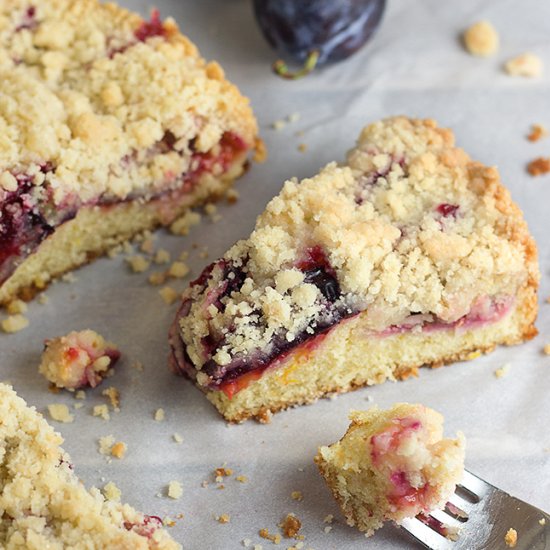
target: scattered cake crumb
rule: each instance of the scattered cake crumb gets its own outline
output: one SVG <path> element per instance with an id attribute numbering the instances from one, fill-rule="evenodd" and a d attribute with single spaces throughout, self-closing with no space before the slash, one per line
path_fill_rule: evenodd
<path id="1" fill-rule="evenodd" d="M 224 477 L 228 477 L 232 475 L 233 475 L 233 470 L 229 468 L 221 467 L 220 468 L 216 468 L 214 472 L 216 482 L 222 482 Z"/>
<path id="2" fill-rule="evenodd" d="M 203 488 L 207 488 L 209 484 L 210 483 L 206 480 L 203 480 L 201 483 L 201 487 Z"/>
<path id="3" fill-rule="evenodd" d="M 23 301 L 19 299 L 17 299 L 12 301 L 6 306 L 6 310 L 9 314 L 13 315 L 18 314 L 22 314 L 26 312 L 28 308 L 27 304 Z"/>
<path id="4" fill-rule="evenodd" d="M 154 246 L 154 242 L 152 238 L 148 238 L 144 239 L 140 246 L 140 250 L 145 253 L 150 254 L 152 254 Z"/>
<path id="5" fill-rule="evenodd" d="M 83 390 L 77 390 L 74 395 L 75 399 L 79 399 L 82 400 L 86 399 L 86 392 Z"/>
<path id="6" fill-rule="evenodd" d="M 263 550 L 263 546 L 260 544 L 255 544 L 253 548 L 253 550 Z"/>
<path id="7" fill-rule="evenodd" d="M 183 491 L 182 485 L 177 481 L 170 481 L 168 485 L 167 493 L 169 497 L 176 500 L 182 497 Z"/>
<path id="8" fill-rule="evenodd" d="M 138 360 L 135 360 L 131 362 L 131 367 L 141 372 L 144 370 L 144 367 L 142 363 Z"/>
<path id="9" fill-rule="evenodd" d="M 14 314 L 16 315 L 11 315 L 6 318 L 2 320 L 1 325 L 3 331 L 7 333 L 15 333 L 21 331 L 29 325 L 29 320 L 24 316 L 20 314 Z"/>
<path id="10" fill-rule="evenodd" d="M 288 115 L 287 120 L 290 123 L 294 123 L 300 120 L 301 116 L 299 112 L 295 112 Z"/>
<path id="11" fill-rule="evenodd" d="M 169 286 L 166 286 L 158 291 L 160 295 L 164 302 L 168 305 L 172 305 L 179 298 L 180 294 L 176 290 Z"/>
<path id="12" fill-rule="evenodd" d="M 174 278 L 183 278 L 189 273 L 190 269 L 185 263 L 180 261 L 177 261 L 172 263 L 168 271 L 168 276 Z"/>
<path id="13" fill-rule="evenodd" d="M 223 514 L 221 515 L 216 517 L 216 519 L 219 523 L 226 524 L 230 522 L 230 515 L 228 514 Z"/>
<path id="14" fill-rule="evenodd" d="M 173 234 L 180 235 L 187 235 L 191 227 L 200 223 L 201 217 L 199 213 L 191 211 L 188 211 L 182 216 L 173 222 L 170 226 L 170 230 Z"/>
<path id="15" fill-rule="evenodd" d="M 507 532 L 504 538 L 505 543 L 508 547 L 513 548 L 516 546 L 518 538 L 517 532 L 514 528 L 510 528 Z"/>
<path id="16" fill-rule="evenodd" d="M 76 276 L 72 273 L 70 272 L 62 275 L 60 279 L 62 282 L 71 284 L 76 282 L 77 280 Z"/>
<path id="17" fill-rule="evenodd" d="M 268 529 L 264 528 L 263 528 L 259 530 L 259 536 L 265 539 L 269 540 L 275 544 L 280 544 L 281 540 L 281 535 L 277 533 L 278 534 L 273 534 L 269 533 Z"/>
<path id="18" fill-rule="evenodd" d="M 102 395 L 108 397 L 113 408 L 115 412 L 120 412 L 120 392 L 116 388 L 111 386 L 107 388 L 102 391 Z"/>
<path id="19" fill-rule="evenodd" d="M 67 405 L 63 404 L 50 404 L 47 406 L 50 417 L 54 420 L 64 423 L 70 423 L 74 421 L 74 415 L 71 414 Z"/>
<path id="20" fill-rule="evenodd" d="M 282 530 L 285 537 L 288 538 L 296 538 L 301 528 L 301 523 L 299 519 L 295 515 L 291 514 L 287 514 L 287 515 L 281 523 L 280 526 Z"/>
<path id="21" fill-rule="evenodd" d="M 241 483 L 247 483 L 248 481 L 248 480 L 247 476 L 243 475 L 236 476 L 236 480 Z"/>
<path id="22" fill-rule="evenodd" d="M 298 151 L 302 153 L 305 153 L 307 150 L 307 144 L 303 143 L 300 143 L 298 146 Z"/>
<path id="23" fill-rule="evenodd" d="M 541 77 L 543 70 L 543 62 L 539 57 L 531 53 L 524 53 L 509 60 L 505 63 L 504 68 L 507 73 L 512 76 L 519 76 L 531 78 Z"/>
<path id="24" fill-rule="evenodd" d="M 234 204 L 238 201 L 239 197 L 240 196 L 238 191 L 233 188 L 229 188 L 231 189 L 228 189 L 225 195 L 227 203 L 230 204 Z"/>
<path id="25" fill-rule="evenodd" d="M 75 410 L 79 410 L 79 409 L 83 408 L 84 404 L 80 402 L 79 403 L 75 403 L 73 406 L 73 407 Z"/>
<path id="26" fill-rule="evenodd" d="M 539 157 L 531 161 L 527 166 L 527 170 L 531 176 L 535 176 L 544 175 L 550 172 L 550 157 Z"/>
<path id="27" fill-rule="evenodd" d="M 163 249 L 159 249 L 156 253 L 154 258 L 154 262 L 157 264 L 165 264 L 169 263 L 171 259 L 171 255 L 170 254 L 167 250 Z"/>
<path id="28" fill-rule="evenodd" d="M 112 456 L 118 459 L 122 459 L 124 457 L 127 450 L 127 445 L 123 442 L 116 442 L 111 448 L 110 452 Z"/>
<path id="29" fill-rule="evenodd" d="M 136 255 L 125 259 L 134 273 L 140 273 L 146 271 L 150 266 L 150 261 L 141 255 Z"/>
<path id="30" fill-rule="evenodd" d="M 154 272 L 150 274 L 148 278 L 148 282 L 152 285 L 157 286 L 163 284 L 166 280 L 167 277 L 165 272 Z"/>
<path id="31" fill-rule="evenodd" d="M 480 21 L 475 23 L 465 31 L 463 36 L 464 44 L 468 52 L 473 55 L 485 57 L 495 54 L 499 46 L 499 37 L 497 32 L 493 25 L 487 21 Z"/>
<path id="32" fill-rule="evenodd" d="M 121 497 L 121 490 L 117 487 L 115 483 L 111 481 L 106 484 L 103 488 L 103 493 L 106 499 L 110 501 L 119 502 Z"/>
<path id="33" fill-rule="evenodd" d="M 165 418 L 165 413 L 164 409 L 160 408 L 156 410 L 154 414 L 154 420 L 158 422 L 160 422 L 164 420 Z"/>
<path id="34" fill-rule="evenodd" d="M 538 141 L 544 137 L 548 136 L 548 130 L 544 126 L 537 124 L 533 124 L 530 132 L 527 136 L 527 140 L 534 142 Z"/>
<path id="35" fill-rule="evenodd" d="M 302 495 L 301 491 L 293 491 L 291 494 L 291 498 L 294 500 L 298 501 L 302 501 L 303 499 L 303 493 Z"/>
<path id="36" fill-rule="evenodd" d="M 242 542 L 243 546 L 247 548 L 251 545 L 251 539 L 246 538 L 242 540 Z"/>
<path id="37" fill-rule="evenodd" d="M 283 129 L 286 125 L 286 122 L 283 120 L 277 120 L 273 122 L 271 126 L 274 130 L 278 131 Z"/>
<path id="38" fill-rule="evenodd" d="M 546 344 L 543 349 L 544 354 L 549 355 L 550 355 L 550 344 Z"/>
<path id="39" fill-rule="evenodd" d="M 176 521 L 171 518 L 168 516 L 163 519 L 163 525 L 165 526 L 172 527 L 176 525 Z"/>
<path id="40" fill-rule="evenodd" d="M 112 435 L 106 435 L 108 436 L 101 437 L 98 442 L 99 444 L 99 450 L 100 454 L 104 455 L 108 455 L 111 453 L 111 449 L 115 442 L 114 436 Z"/>
<path id="41" fill-rule="evenodd" d="M 510 364 L 506 364 L 501 367 L 495 370 L 494 375 L 495 373 L 496 378 L 501 378 L 507 375 L 510 370 L 511 366 Z"/>
<path id="42" fill-rule="evenodd" d="M 178 433 L 174 433 L 172 437 L 173 437 L 173 439 L 176 443 L 181 444 L 184 440 L 182 436 Z"/>
<path id="43" fill-rule="evenodd" d="M 331 524 L 332 522 L 334 517 L 333 514 L 329 514 L 324 518 L 323 523 Z"/>
<path id="44" fill-rule="evenodd" d="M 101 404 L 99 405 L 95 405 L 93 408 L 92 413 L 94 417 L 99 417 L 103 419 L 104 420 L 108 421 L 110 420 L 110 416 L 108 406 L 105 404 Z"/>
<path id="45" fill-rule="evenodd" d="M 42 293 L 38 296 L 37 300 L 39 304 L 44 305 L 48 303 L 49 302 L 49 298 L 46 294 Z"/>
<path id="46" fill-rule="evenodd" d="M 546 525 L 546 520 L 545 518 L 541 518 L 539 521 L 539 524 L 542 526 Z"/>

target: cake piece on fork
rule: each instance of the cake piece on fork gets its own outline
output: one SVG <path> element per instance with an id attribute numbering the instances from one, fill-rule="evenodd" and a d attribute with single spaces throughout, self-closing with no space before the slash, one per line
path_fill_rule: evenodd
<path id="1" fill-rule="evenodd" d="M 37 550 L 70 548 L 74 550 L 101 550 L 107 548 L 114 548 L 122 550 L 178 550 L 182 547 L 173 540 L 163 528 L 162 520 L 156 516 L 145 515 L 135 510 L 127 504 L 105 499 L 97 489 L 93 488 L 88 491 L 74 473 L 69 457 L 60 446 L 63 440 L 33 407 L 28 407 L 24 400 L 17 396 L 10 386 L 0 383 L 0 512 L 0 547 L 6 550 Z"/>
<path id="2" fill-rule="evenodd" d="M 387 520 L 398 522 L 421 513 L 428 514 L 433 510 L 442 509 L 462 478 L 464 467 L 464 437 L 460 432 L 455 439 L 443 439 L 443 417 L 435 411 L 424 406 L 400 403 L 385 412 L 374 407 L 367 411 L 355 411 L 350 414 L 351 423 L 344 437 L 333 445 L 320 447 L 315 461 L 346 518 L 348 524 L 354 526 L 370 535 Z"/>
<path id="3" fill-rule="evenodd" d="M 434 121 L 396 117 L 366 126 L 344 165 L 330 164 L 310 179 L 288 181 L 259 217 L 251 237 L 235 244 L 223 257 L 206 268 L 185 292 L 170 335 L 173 368 L 193 380 L 228 420 L 237 422 L 312 401 L 324 395 L 415 375 L 421 365 L 437 366 L 474 357 L 500 344 L 513 345 L 534 337 L 539 275 L 536 246 L 519 209 L 512 201 L 495 168 L 484 166 L 455 146 L 452 131 L 437 127 Z"/>
<path id="4" fill-rule="evenodd" d="M 246 99 L 225 77 L 218 63 L 206 63 L 171 18 L 162 23 L 156 10 L 149 21 L 114 4 L 88 0 L 10 0 L 0 5 L 0 305 L 20 296 L 29 297 L 52 278 L 78 266 L 143 230 L 170 224 L 193 205 L 219 198 L 244 170 L 251 150 L 258 145 L 256 121 Z"/>

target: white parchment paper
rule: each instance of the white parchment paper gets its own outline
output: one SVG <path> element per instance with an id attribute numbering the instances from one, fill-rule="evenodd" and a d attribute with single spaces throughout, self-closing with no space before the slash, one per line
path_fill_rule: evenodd
<path id="1" fill-rule="evenodd" d="M 524 139 L 532 122 L 550 126 L 550 3 L 544 0 L 442 2 L 438 0 L 390 0 L 384 22 L 374 41 L 349 61 L 292 83 L 272 76 L 269 67 L 276 56 L 264 42 L 253 19 L 251 3 L 245 0 L 156 0 L 163 16 L 172 15 L 206 57 L 219 60 L 232 80 L 251 98 L 270 156 L 264 165 L 255 165 L 237 185 L 242 197 L 234 207 L 221 206 L 222 220 L 215 224 L 206 219 L 187 237 L 174 237 L 159 231 L 155 246 L 169 249 L 174 259 L 183 249 L 190 252 L 191 277 L 251 230 L 256 216 L 289 176 L 310 176 L 328 161 L 342 159 L 365 123 L 394 114 L 436 118 L 440 124 L 454 128 L 458 142 L 475 158 L 498 167 L 515 200 L 521 205 L 539 247 L 542 274 L 538 338 L 522 346 L 498 350 L 487 357 L 432 371 L 423 369 L 419 378 L 369 388 L 276 415 L 270 425 L 227 426 L 199 391 L 184 379 L 173 376 L 167 368 L 167 331 L 177 306 L 167 307 L 147 280 L 147 274 L 131 274 L 122 258 L 100 260 L 76 272 L 76 283 L 56 283 L 47 292 L 49 304 L 29 304 L 30 327 L 16 335 L 0 335 L 1 379 L 10 380 L 21 395 L 42 412 L 48 403 L 76 403 L 70 394 L 52 395 L 37 370 L 43 340 L 75 329 L 94 328 L 119 345 L 123 356 L 114 376 L 103 384 L 118 387 L 122 397 L 120 413 L 112 413 L 109 423 L 91 415 L 92 405 L 105 402 L 100 389 L 91 391 L 72 424 L 51 423 L 63 434 L 78 473 L 88 486 L 113 481 L 122 489 L 123 500 L 150 514 L 174 517 L 183 512 L 170 533 L 188 549 L 229 549 L 241 547 L 245 537 L 268 548 L 273 544 L 257 536 L 261 527 L 277 533 L 277 523 L 290 511 L 302 519 L 305 549 L 402 549 L 415 547 L 405 533 L 389 524 L 370 539 L 345 525 L 312 461 L 318 445 L 334 442 L 344 433 L 349 409 L 370 407 L 367 397 L 383 408 L 399 401 L 421 402 L 444 413 L 448 435 L 463 429 L 468 440 L 467 467 L 516 496 L 550 510 L 550 358 L 542 354 L 543 345 L 550 342 L 550 306 L 544 302 L 550 294 L 550 176 L 532 178 L 525 173 L 525 163 L 537 156 L 550 154 L 550 138 L 533 144 Z M 501 33 L 501 51 L 489 59 L 469 57 L 460 46 L 459 32 L 475 20 L 489 19 Z M 536 80 L 510 78 L 500 69 L 505 60 L 526 50 L 540 55 L 548 66 L 545 76 Z M 110 434 L 129 445 L 126 458 L 108 463 L 98 452 L 98 438 Z M 224 490 L 217 488 L 212 471 L 223 464 L 248 478 L 247 484 L 228 478 Z M 185 491 L 178 501 L 166 497 L 166 485 L 172 480 L 180 481 Z M 278 131 L 271 129 L 271 123 L 297 111 L 301 119 Z M 124 0 L 122 4 L 146 14 L 153 5 L 143 0 Z M 509 375 L 497 380 L 493 371 L 509 362 Z M 336 516 L 330 532 L 325 533 L 323 520 L 328 513 Z M 156 423 L 153 418 L 155 409 L 164 408 L 167 419 Z M 222 525 L 213 518 L 229 513 L 231 521 Z M 142 373 L 130 366 L 138 359 L 146 367 Z M 302 491 L 303 501 L 291 500 L 291 491 Z M 185 438 L 181 445 L 172 440 L 175 431 Z M 297 151 L 300 143 L 308 145 L 306 153 Z M 187 280 L 172 284 L 181 291 Z"/>

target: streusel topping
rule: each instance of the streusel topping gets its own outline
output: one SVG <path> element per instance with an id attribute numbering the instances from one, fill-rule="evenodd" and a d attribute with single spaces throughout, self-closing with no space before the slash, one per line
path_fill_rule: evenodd
<path id="1" fill-rule="evenodd" d="M 380 331 L 413 315 L 435 316 L 439 322 L 453 323 L 475 308 L 491 307 L 492 301 L 510 300 L 528 277 L 538 277 L 537 273 L 527 273 L 526 259 L 536 254 L 525 223 L 500 182 L 497 170 L 472 161 L 464 151 L 455 147 L 452 131 L 438 128 L 432 120 L 412 120 L 398 116 L 365 127 L 345 166 L 330 164 L 312 179 L 287 181 L 279 195 L 270 201 L 250 237 L 235 244 L 222 259 L 211 266 L 186 291 L 179 322 L 185 351 L 197 369 L 213 362 L 223 371 L 224 366 L 277 344 L 280 348 L 304 334 L 313 333 L 359 311 L 372 331 Z M 199 372 L 197 381 L 207 383 L 205 375 Z"/>
<path id="2" fill-rule="evenodd" d="M 13 550 L 25 548 L 86 550 L 92 548 L 117 548 L 123 550 L 149 549 L 156 550 L 176 550 L 181 548 L 162 528 L 162 521 L 155 516 L 145 516 L 128 505 L 105 499 L 98 489 L 86 490 L 73 472 L 69 457 L 60 446 L 63 441 L 62 437 L 52 429 L 35 409 L 30 407 L 7 385 L 0 383 L 0 510 L 2 514 L 0 522 L 0 547 L 7 550 Z"/>
<path id="3" fill-rule="evenodd" d="M 58 205 L 70 194 L 76 194 L 84 203 L 104 194 L 116 201 L 134 194 L 150 195 L 175 183 L 178 175 L 193 169 L 192 153 L 207 153 L 216 147 L 225 132 L 232 132 L 249 145 L 253 142 L 256 129 L 248 104 L 235 87 L 226 81 L 218 63 L 206 63 L 198 54 L 196 47 L 180 34 L 172 18 L 162 22 L 155 11 L 150 22 L 113 4 L 100 4 L 95 0 L 7 0 L 0 7 L 0 190 L 13 191 L 22 175 L 36 186 L 46 186 Z"/>

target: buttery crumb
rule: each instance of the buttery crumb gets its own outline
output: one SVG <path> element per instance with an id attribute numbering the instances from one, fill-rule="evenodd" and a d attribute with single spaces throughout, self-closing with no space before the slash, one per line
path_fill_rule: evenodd
<path id="1" fill-rule="evenodd" d="M 176 500 L 182 497 L 183 491 L 181 484 L 177 481 L 170 481 L 168 485 L 167 494 L 170 498 L 171 498 Z"/>
<path id="2" fill-rule="evenodd" d="M 105 403 L 100 405 L 95 405 L 93 408 L 92 413 L 94 417 L 100 417 L 104 420 L 108 421 L 110 420 L 110 416 L 108 407 Z"/>
<path id="3" fill-rule="evenodd" d="M 464 33 L 463 38 L 464 44 L 468 52 L 473 55 L 485 57 L 495 54 L 499 46 L 499 37 L 497 32 L 493 25 L 487 21 L 479 21 L 470 26 Z"/>
<path id="4" fill-rule="evenodd" d="M 200 223 L 201 219 L 200 213 L 189 211 L 179 218 L 170 225 L 170 230 L 173 234 L 180 235 L 187 235 L 189 232 L 191 227 Z"/>
<path id="5" fill-rule="evenodd" d="M 223 477 L 228 477 L 232 475 L 233 475 L 233 470 L 229 468 L 221 467 L 220 468 L 216 468 L 214 472 L 217 483 L 223 481 Z"/>
<path id="6" fill-rule="evenodd" d="M 118 459 L 122 459 L 124 457 L 127 450 L 127 445 L 123 442 L 117 442 L 111 447 L 111 451 L 110 452 L 112 456 Z"/>
<path id="7" fill-rule="evenodd" d="M 510 370 L 511 366 L 510 364 L 506 364 L 501 367 L 495 370 L 494 374 L 496 378 L 501 378 L 507 375 Z"/>
<path id="8" fill-rule="evenodd" d="M 83 390 L 77 390 L 74 395 L 75 399 L 83 400 L 86 399 L 86 392 Z"/>
<path id="9" fill-rule="evenodd" d="M 539 157 L 531 161 L 527 166 L 527 170 L 531 176 L 535 176 L 544 175 L 550 172 L 550 157 Z"/>
<path id="10" fill-rule="evenodd" d="M 517 532 L 514 528 L 510 528 L 507 532 L 504 538 L 505 543 L 508 547 L 513 548 L 516 546 L 518 538 Z"/>
<path id="11" fill-rule="evenodd" d="M 286 122 L 283 120 L 277 120 L 273 122 L 271 126 L 272 128 L 273 129 L 277 131 L 281 130 L 286 126 Z"/>
<path id="12" fill-rule="evenodd" d="M 294 500 L 298 501 L 302 501 L 303 499 L 303 493 L 302 495 L 301 491 L 293 491 L 291 494 L 291 498 Z"/>
<path id="13" fill-rule="evenodd" d="M 154 242 L 152 238 L 147 238 L 141 243 L 140 248 L 141 251 L 148 254 L 152 254 L 154 246 Z"/>
<path id="14" fill-rule="evenodd" d="M 176 443 L 180 444 L 184 441 L 183 437 L 179 434 L 178 433 L 174 433 L 172 437 L 173 437 L 173 439 Z"/>
<path id="15" fill-rule="evenodd" d="M 287 120 L 290 123 L 294 123 L 300 120 L 301 116 L 299 112 L 295 112 L 288 115 Z"/>
<path id="16" fill-rule="evenodd" d="M 534 54 L 528 52 L 517 56 L 507 61 L 504 66 L 504 69 L 506 73 L 512 76 L 518 76 L 532 78 L 536 78 L 541 76 L 543 72 L 543 63 L 541 59 Z"/>
<path id="17" fill-rule="evenodd" d="M 154 420 L 158 422 L 160 422 L 164 420 L 165 418 L 165 413 L 164 409 L 160 408 L 156 410 L 154 414 Z"/>
<path id="18" fill-rule="evenodd" d="M 533 124 L 530 132 L 527 136 L 527 139 L 532 142 L 536 142 L 545 137 L 548 136 L 548 130 L 544 126 L 537 124 Z"/>
<path id="19" fill-rule="evenodd" d="M 332 529 L 332 526 L 330 525 L 328 525 L 324 527 L 324 533 L 328 534 Z"/>
<path id="20" fill-rule="evenodd" d="M 150 266 L 150 261 L 141 255 L 135 255 L 125 259 L 134 273 L 140 273 L 146 271 Z"/>
<path id="21" fill-rule="evenodd" d="M 74 421 L 74 415 L 71 414 L 67 405 L 63 404 L 49 404 L 47 407 L 50 416 L 53 420 L 64 423 L 70 423 Z"/>
<path id="22" fill-rule="evenodd" d="M 273 414 L 272 414 L 271 410 L 267 409 L 263 409 L 256 417 L 260 424 L 269 424 L 271 423 Z"/>
<path id="23" fill-rule="evenodd" d="M 304 153 L 307 151 L 307 144 L 303 143 L 300 143 L 297 148 L 299 152 Z"/>
<path id="24" fill-rule="evenodd" d="M 44 305 L 48 303 L 49 301 L 49 297 L 45 294 L 43 293 L 38 296 L 37 300 L 39 304 Z"/>
<path id="25" fill-rule="evenodd" d="M 79 410 L 79 409 L 83 408 L 84 404 L 79 402 L 80 403 L 75 403 L 73 406 L 73 407 L 75 410 Z"/>
<path id="26" fill-rule="evenodd" d="M 115 412 L 120 412 L 120 392 L 116 388 L 111 386 L 107 388 L 102 391 L 102 395 L 108 397 L 113 408 Z"/>
<path id="27" fill-rule="evenodd" d="M 179 294 L 176 290 L 169 286 L 166 286 L 158 291 L 160 295 L 164 302 L 168 305 L 172 305 L 179 298 Z"/>
<path id="28" fill-rule="evenodd" d="M 151 285 L 156 286 L 163 284 L 166 280 L 166 273 L 162 272 L 154 272 L 149 275 L 148 280 L 148 281 Z"/>
<path id="29" fill-rule="evenodd" d="M 223 514 L 221 515 L 216 517 L 216 519 L 219 523 L 226 524 L 230 522 L 230 515 L 228 514 Z"/>
<path id="30" fill-rule="evenodd" d="M 106 499 L 110 501 L 119 502 L 121 497 L 121 492 L 114 482 L 110 481 L 103 488 L 103 493 Z"/>
<path id="31" fill-rule="evenodd" d="M 190 269 L 185 263 L 180 261 L 177 261 L 172 263 L 168 271 L 168 276 L 174 278 L 183 278 L 189 273 Z"/>
<path id="32" fill-rule="evenodd" d="M 234 204 L 238 201 L 239 197 L 240 196 L 238 191 L 232 188 L 231 188 L 227 190 L 225 195 L 227 203 L 230 204 Z"/>
<path id="33" fill-rule="evenodd" d="M 18 314 L 22 314 L 26 312 L 28 308 L 26 303 L 19 299 L 17 299 L 12 301 L 6 306 L 6 310 L 9 314 L 13 315 Z"/>
<path id="34" fill-rule="evenodd" d="M 539 518 L 539 524 L 542 526 L 546 525 L 546 520 L 545 518 L 541 518 L 540 520 Z"/>
<path id="35" fill-rule="evenodd" d="M 6 318 L 2 320 L 1 325 L 3 331 L 7 333 L 15 333 L 21 331 L 29 325 L 29 320 L 21 314 L 14 314 L 16 315 L 11 315 Z"/>
<path id="36" fill-rule="evenodd" d="M 247 476 L 243 475 L 236 476 L 236 480 L 241 483 L 247 483 L 248 481 L 248 480 Z"/>
<path id="37" fill-rule="evenodd" d="M 242 540 L 242 542 L 243 546 L 247 548 L 251 545 L 251 539 L 246 538 Z"/>
<path id="38" fill-rule="evenodd" d="M 112 446 L 114 445 L 115 441 L 113 435 L 109 435 L 102 437 L 98 440 L 99 446 L 99 450 L 100 454 L 105 455 L 110 455 Z"/>
<path id="39" fill-rule="evenodd" d="M 159 249 L 156 253 L 154 258 L 154 262 L 157 264 L 166 264 L 170 262 L 171 258 L 170 252 L 164 249 Z"/>
<path id="40" fill-rule="evenodd" d="M 262 538 L 269 540 L 275 544 L 280 544 L 281 540 L 281 535 L 277 533 L 277 534 L 270 534 L 267 528 L 263 528 L 259 530 L 259 536 Z"/>
<path id="41" fill-rule="evenodd" d="M 544 354 L 549 355 L 550 355 L 550 344 L 546 344 L 543 349 Z"/>
<path id="42" fill-rule="evenodd" d="M 176 521 L 171 518 L 167 516 L 163 520 L 163 525 L 165 526 L 172 527 L 176 525 Z"/>
<path id="43" fill-rule="evenodd" d="M 283 532 L 283 535 L 287 538 L 296 538 L 301 528 L 301 523 L 299 519 L 295 515 L 291 514 L 287 514 L 287 515 L 281 523 L 280 526 Z"/>
<path id="44" fill-rule="evenodd" d="M 253 546 L 253 550 L 263 550 L 263 546 L 260 544 L 256 544 Z"/>
<path id="45" fill-rule="evenodd" d="M 332 522 L 334 517 L 333 514 L 329 514 L 324 518 L 323 523 L 331 524 Z"/>
<path id="46" fill-rule="evenodd" d="M 75 283 L 77 280 L 76 276 L 72 273 L 70 272 L 62 275 L 62 276 L 60 279 L 62 282 L 70 284 Z"/>

